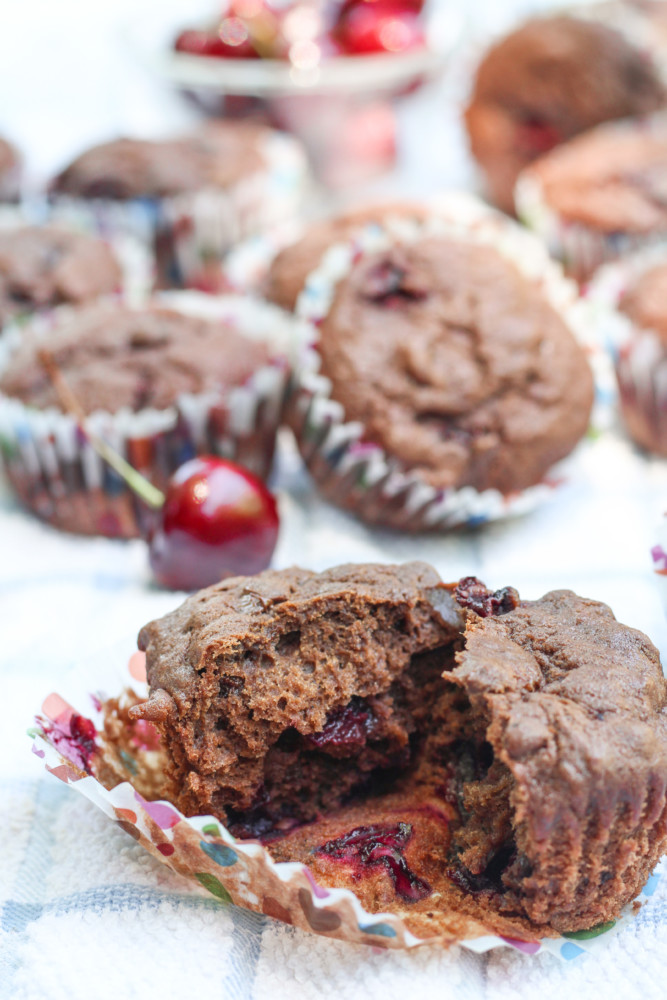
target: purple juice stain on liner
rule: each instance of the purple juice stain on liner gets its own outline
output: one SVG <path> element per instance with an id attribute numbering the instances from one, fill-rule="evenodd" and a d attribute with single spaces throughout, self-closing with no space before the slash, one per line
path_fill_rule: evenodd
<path id="1" fill-rule="evenodd" d="M 393 826 L 389 826 L 377 824 L 364 827 L 357 827 L 336 839 L 329 841 L 317 848 L 313 852 L 351 865 L 356 869 L 355 874 L 361 876 L 363 869 L 384 868 L 391 880 L 398 895 L 407 902 L 417 902 L 427 897 L 432 891 L 431 886 L 414 873 L 409 867 L 403 853 L 412 836 L 412 825 L 402 822 Z"/>
<path id="2" fill-rule="evenodd" d="M 80 770 L 84 771 L 89 775 L 93 775 L 92 764 L 93 758 L 97 748 L 96 741 L 97 732 L 94 723 L 90 720 L 76 713 L 68 711 L 60 715 L 54 720 L 36 720 L 44 727 L 44 733 L 59 753 Z"/>

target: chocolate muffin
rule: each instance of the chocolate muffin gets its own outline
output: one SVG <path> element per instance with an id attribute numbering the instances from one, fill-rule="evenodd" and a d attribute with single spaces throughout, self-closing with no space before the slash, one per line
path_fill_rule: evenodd
<path id="1" fill-rule="evenodd" d="M 514 212 L 513 190 L 520 170 L 555 146 L 605 121 L 650 113 L 662 106 L 666 97 L 661 79 L 649 56 L 619 31 L 602 23 L 565 15 L 532 19 L 492 46 L 479 66 L 465 117 L 472 152 L 484 172 L 491 199 L 507 212 Z"/>
<path id="2" fill-rule="evenodd" d="M 60 324 L 45 341 L 30 331 L 0 378 L 0 392 L 38 409 L 61 408 L 59 395 L 46 367 L 39 361 L 39 351 L 45 347 L 86 415 L 101 409 L 112 414 L 124 408 L 135 413 L 147 408 L 165 409 L 173 405 L 181 395 L 225 391 L 243 382 L 270 357 L 264 344 L 251 342 L 227 325 L 157 306 L 133 309 L 121 303 L 109 301 L 90 304 L 72 312 L 66 322 Z"/>
<path id="3" fill-rule="evenodd" d="M 493 593 L 472 577 L 447 586 L 427 564 L 412 563 L 402 566 L 346 565 L 317 574 L 295 568 L 225 581 L 188 599 L 178 610 L 141 629 L 139 647 L 146 650 L 150 699 L 129 714 L 158 726 L 168 755 L 172 802 L 188 815 L 215 814 L 236 836 L 263 840 L 274 859 L 309 865 L 322 885 L 353 888 L 368 911 L 401 913 L 414 934 L 453 934 L 465 919 L 499 933 L 525 937 L 585 929 L 611 919 L 636 895 L 667 844 L 667 689 L 657 652 L 646 636 L 617 622 L 608 607 L 561 590 L 534 601 L 522 601 L 512 587 Z"/>
<path id="4" fill-rule="evenodd" d="M 667 119 L 662 115 L 641 123 L 613 123 L 601 126 L 567 143 L 538 160 L 520 176 L 517 186 L 517 209 L 521 218 L 547 240 L 553 253 L 561 258 L 570 272 L 580 280 L 585 280 L 604 262 L 663 239 L 667 231 L 667 207 L 664 196 L 667 189 Z"/>
<path id="5" fill-rule="evenodd" d="M 147 513 L 124 481 L 105 464 L 71 415 L 65 413 L 52 373 L 55 368 L 89 419 L 89 425 L 161 489 L 175 469 L 194 454 L 223 454 L 265 477 L 269 473 L 288 377 L 287 356 L 278 343 L 286 333 L 282 316 L 272 307 L 234 299 L 211 300 L 196 293 L 181 293 L 136 309 L 114 299 L 60 310 L 40 322 L 33 321 L 3 352 L 9 357 L 0 366 L 0 423 L 3 427 L 2 448 L 10 481 L 25 504 L 55 526 L 77 532 L 128 537 L 142 533 Z"/>
<path id="6" fill-rule="evenodd" d="M 16 201 L 19 195 L 21 164 L 21 158 L 15 147 L 4 138 L 0 136 L 0 201 Z"/>
<path id="7" fill-rule="evenodd" d="M 418 239 L 360 256 L 336 286 L 328 312 L 319 325 L 316 350 L 321 362 L 320 373 L 331 382 L 330 398 L 344 408 L 345 420 L 363 425 L 363 442 L 379 445 L 390 458 L 431 486 L 443 490 L 468 486 L 508 494 L 536 484 L 553 464 L 569 453 L 587 429 L 593 396 L 592 376 L 584 354 L 568 326 L 536 283 L 528 279 L 494 247 L 447 235 L 424 235 Z M 296 429 L 300 442 L 307 449 L 307 439 Z"/>
<path id="8" fill-rule="evenodd" d="M 88 199 L 128 200 L 135 198 L 160 198 L 198 190 L 210 186 L 223 188 L 263 167 L 264 163 L 259 146 L 259 140 L 265 130 L 252 124 L 217 122 L 188 137 L 158 141 L 121 138 L 90 148 L 78 156 L 52 181 L 51 190 L 54 194 L 66 194 Z"/>
<path id="9" fill-rule="evenodd" d="M 649 452 L 667 457 L 667 255 L 661 246 L 625 259 L 603 269 L 590 286 L 588 296 L 596 306 L 596 313 L 603 325 L 601 332 L 610 343 L 615 364 L 621 411 L 627 429 L 634 442 Z"/>
<path id="10" fill-rule="evenodd" d="M 17 228 L 0 229 L 0 325 L 17 316 L 64 303 L 81 303 L 120 289 L 122 278 L 120 266 L 109 247 L 102 241 L 85 235 L 53 226 L 26 226 Z"/>
<path id="11" fill-rule="evenodd" d="M 236 241 L 289 218 L 299 207 L 308 167 L 301 146 L 292 137 L 252 123 L 233 121 L 216 121 L 187 136 L 159 141 L 122 138 L 88 149 L 74 160 L 50 183 L 51 202 L 55 216 L 84 223 L 100 233 L 129 232 L 153 244 L 157 262 L 159 284 L 165 286 L 205 287 L 208 270 L 218 266 L 224 255 Z"/>
<path id="12" fill-rule="evenodd" d="M 352 209 L 332 218 L 322 220 L 310 226 L 300 239 L 279 251 L 271 263 L 266 282 L 265 293 L 267 298 L 288 311 L 293 311 L 307 277 L 330 246 L 349 239 L 359 227 L 376 222 L 385 225 L 387 218 L 411 218 L 419 220 L 425 219 L 433 209 L 424 204 L 400 201 L 383 203 Z"/>

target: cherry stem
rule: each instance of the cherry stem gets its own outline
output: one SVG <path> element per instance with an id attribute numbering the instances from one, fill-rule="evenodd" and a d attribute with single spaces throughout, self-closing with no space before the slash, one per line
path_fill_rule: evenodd
<path id="1" fill-rule="evenodd" d="M 76 419 L 78 427 L 95 450 L 121 477 L 139 498 L 155 509 L 161 509 L 165 502 L 165 495 L 104 440 L 87 426 L 87 416 L 75 394 L 67 383 L 52 354 L 46 348 L 39 351 L 39 359 L 51 380 L 64 410 Z"/>

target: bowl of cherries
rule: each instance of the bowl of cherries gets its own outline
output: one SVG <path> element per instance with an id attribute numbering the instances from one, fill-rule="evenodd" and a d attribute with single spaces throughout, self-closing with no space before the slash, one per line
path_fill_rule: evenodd
<path id="1" fill-rule="evenodd" d="M 169 68 L 182 85 L 207 85 L 225 92 L 271 98 L 302 92 L 334 94 L 368 92 L 392 94 L 414 83 L 415 78 L 438 71 L 442 61 L 428 37 L 424 0 L 264 0 L 228 0 L 220 15 L 206 25 L 184 27 L 174 38 Z"/>
<path id="2" fill-rule="evenodd" d="M 447 58 L 461 37 L 464 18 L 458 5 L 425 0 L 229 0 L 208 20 L 170 27 L 160 38 L 153 24 L 150 31 L 154 67 L 211 115 L 260 114 L 271 124 L 295 133 L 304 142 L 322 179 L 334 186 L 355 182 L 393 165 L 395 150 L 395 120 L 389 99 L 412 92 L 445 69 Z M 144 35 L 144 53 L 148 53 L 148 36 Z"/>

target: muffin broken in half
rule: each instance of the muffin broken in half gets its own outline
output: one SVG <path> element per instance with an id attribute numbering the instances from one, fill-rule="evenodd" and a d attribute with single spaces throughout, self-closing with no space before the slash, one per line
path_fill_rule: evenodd
<path id="1" fill-rule="evenodd" d="M 318 574 L 296 569 L 227 580 L 188 599 L 178 610 L 141 630 L 140 647 L 146 650 L 151 697 L 130 715 L 156 723 L 169 755 L 173 802 L 186 814 L 214 813 L 238 836 L 263 840 L 275 860 L 305 862 L 323 885 L 351 887 L 369 911 L 400 913 L 414 933 L 455 932 L 469 921 L 499 933 L 526 937 L 587 928 L 614 917 L 635 896 L 666 846 L 667 690 L 656 650 L 644 635 L 618 623 L 606 606 L 563 590 L 523 603 L 511 587 L 493 594 L 473 577 L 445 586 L 431 567 L 413 562 L 402 566 L 347 565 Z"/>

